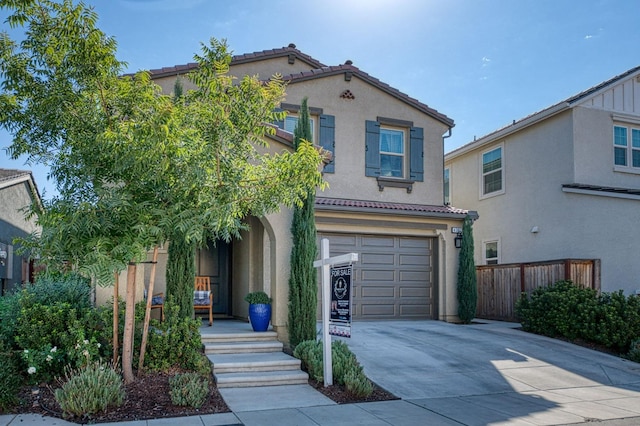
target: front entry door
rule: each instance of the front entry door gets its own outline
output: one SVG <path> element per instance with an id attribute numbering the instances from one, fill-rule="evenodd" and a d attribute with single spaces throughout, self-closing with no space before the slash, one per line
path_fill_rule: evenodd
<path id="1" fill-rule="evenodd" d="M 198 250 L 196 257 L 196 274 L 199 276 L 209 276 L 214 299 L 213 310 L 214 314 L 231 315 L 230 290 L 230 273 L 229 262 L 230 244 L 220 241 L 215 242 L 217 243 L 209 242 L 207 247 Z"/>

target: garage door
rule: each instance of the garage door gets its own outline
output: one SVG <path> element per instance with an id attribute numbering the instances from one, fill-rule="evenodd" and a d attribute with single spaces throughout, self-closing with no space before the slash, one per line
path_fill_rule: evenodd
<path id="1" fill-rule="evenodd" d="M 382 319 L 430 319 L 434 317 L 433 264 L 433 238 L 421 238 L 377 235 L 343 234 L 333 234 L 319 233 L 319 238 L 329 238 L 331 256 L 354 252 L 359 254 L 359 261 L 354 263 L 353 319 L 365 320 Z"/>

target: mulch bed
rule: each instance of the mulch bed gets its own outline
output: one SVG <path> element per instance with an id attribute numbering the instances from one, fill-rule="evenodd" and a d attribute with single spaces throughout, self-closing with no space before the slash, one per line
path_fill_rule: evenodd
<path id="1" fill-rule="evenodd" d="M 35 387 L 24 387 L 20 394 L 21 404 L 12 412 L 18 414 L 33 413 L 51 417 L 62 418 L 80 424 L 130 421 L 231 412 L 219 393 L 215 384 L 211 384 L 209 395 L 204 404 L 198 409 L 173 405 L 170 398 L 168 381 L 176 372 L 170 373 L 150 373 L 138 378 L 135 382 L 125 387 L 126 397 L 122 406 L 115 408 L 109 408 L 107 412 L 79 417 L 64 417 L 62 411 L 54 397 L 52 388 L 45 384 Z M 372 395 L 366 398 L 357 398 L 345 391 L 344 386 L 333 385 L 325 388 L 322 383 L 310 379 L 309 384 L 329 398 L 339 404 L 392 400 L 399 399 L 390 393 L 376 386 Z"/>
<path id="2" fill-rule="evenodd" d="M 169 385 L 168 380 L 175 374 L 159 373 L 150 373 L 138 378 L 134 383 L 125 386 L 125 399 L 123 404 L 116 408 L 109 408 L 107 412 L 79 417 L 64 417 L 61 409 L 54 397 L 52 388 L 47 385 L 42 385 L 35 388 L 24 388 L 20 395 L 22 403 L 14 412 L 19 413 L 34 413 L 52 417 L 64 418 L 75 423 L 96 423 L 130 421 L 196 415 L 231 412 L 213 384 L 210 389 L 209 395 L 204 404 L 198 409 L 173 405 L 169 393 Z"/>

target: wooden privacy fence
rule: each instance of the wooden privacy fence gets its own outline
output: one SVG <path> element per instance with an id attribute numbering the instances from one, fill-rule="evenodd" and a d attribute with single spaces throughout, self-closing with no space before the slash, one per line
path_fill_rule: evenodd
<path id="1" fill-rule="evenodd" d="M 600 259 L 589 260 L 581 259 L 562 259 L 550 261 L 512 264 L 486 265 L 476 267 L 478 298 L 476 317 L 486 319 L 509 321 L 516 321 L 515 308 L 516 302 L 520 297 L 521 293 L 525 292 L 530 295 L 535 288 L 547 286 L 561 280 L 570 280 L 579 285 L 600 291 Z"/>

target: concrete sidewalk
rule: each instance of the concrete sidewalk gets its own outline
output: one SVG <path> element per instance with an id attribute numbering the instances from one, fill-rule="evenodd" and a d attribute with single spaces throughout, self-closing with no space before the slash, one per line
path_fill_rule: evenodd
<path id="1" fill-rule="evenodd" d="M 345 339 L 364 367 L 367 375 L 375 382 L 403 400 L 341 405 L 337 405 L 307 385 L 279 386 L 262 388 L 220 389 L 221 393 L 233 413 L 120 423 L 129 426 L 177 425 L 183 426 L 234 425 L 470 425 L 533 425 L 592 424 L 616 426 L 640 424 L 640 365 L 615 357 L 556 340 L 529 334 L 516 329 L 514 324 L 495 322 L 473 325 L 456 325 L 433 321 L 387 321 L 354 323 L 351 339 Z M 0 416 L 0 425 L 68 425 L 73 424 L 59 419 L 30 415 Z"/>

